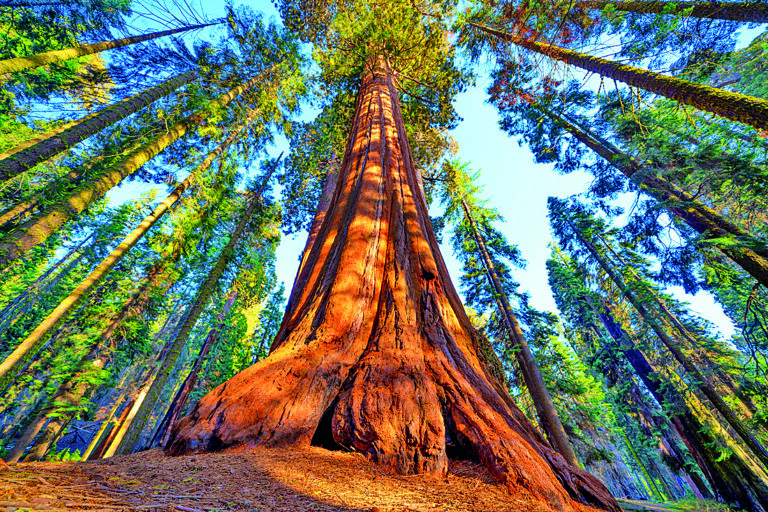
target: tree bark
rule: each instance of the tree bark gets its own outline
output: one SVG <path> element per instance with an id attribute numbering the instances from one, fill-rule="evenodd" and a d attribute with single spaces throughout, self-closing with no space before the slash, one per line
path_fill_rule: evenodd
<path id="1" fill-rule="evenodd" d="M 690 359 L 680 349 L 676 341 L 671 338 L 630 289 L 626 285 L 623 280 L 599 253 L 592 243 L 588 240 L 571 224 L 569 220 L 565 219 L 575 235 L 631 304 L 638 313 L 651 328 L 664 345 L 695 382 L 694 386 L 698 388 L 731 427 L 736 431 L 743 442 L 764 465 L 768 468 L 768 452 L 746 427 L 712 386 L 708 382 Z"/>
<path id="2" fill-rule="evenodd" d="M 718 247 L 718 249 L 763 285 L 768 287 L 768 253 L 763 249 L 764 243 L 748 231 L 732 223 L 710 208 L 695 200 L 689 195 L 616 147 L 612 146 L 550 111 L 544 106 L 538 104 L 533 106 L 577 139 L 605 159 L 623 174 L 663 205 L 674 215 L 682 220 L 701 235 L 718 238 L 725 237 L 733 237 L 748 243 L 750 247 Z"/>
<path id="3" fill-rule="evenodd" d="M 538 366 L 531 352 L 524 334 L 511 307 L 492 260 L 487 250 L 485 242 L 466 201 L 461 197 L 461 202 L 465 217 L 469 222 L 489 279 L 490 283 L 494 290 L 501 314 L 504 319 L 512 351 L 515 355 L 523 375 L 526 387 L 531 395 L 539 422 L 552 445 L 572 466 L 579 467 L 579 462 L 571 445 L 552 401 L 547 390 Z"/>
<path id="4" fill-rule="evenodd" d="M 529 50 L 580 68 L 677 101 L 705 111 L 711 112 L 728 119 L 750 125 L 760 130 L 768 130 L 768 100 L 728 91 L 627 65 L 533 40 L 526 39 L 485 26 L 469 22 L 470 25 L 482 31 Z"/>
<path id="5" fill-rule="evenodd" d="M 14 230 L 0 239 L 0 269 L 5 268 L 28 251 L 44 241 L 53 233 L 71 219 L 75 217 L 127 177 L 174 142 L 186 134 L 188 130 L 210 115 L 211 109 L 205 109 L 178 122 L 162 135 L 157 137 L 138 150 L 132 153 L 105 173 L 76 189 L 66 197 L 50 206 L 47 210 L 26 221 Z M 243 84 L 230 90 L 212 103 L 213 107 L 223 107 L 261 80 L 265 74 L 273 70 L 275 65 Z"/>
<path id="6" fill-rule="evenodd" d="M 258 190 L 253 193 L 247 207 L 243 213 L 230 238 L 207 277 L 200 287 L 194 302 L 181 327 L 175 336 L 169 350 L 161 363 L 157 374 L 137 415 L 118 450 L 120 454 L 130 453 L 135 450 L 138 441 L 151 413 L 171 375 L 189 335 L 212 295 L 235 250 L 237 244 L 245 233 L 248 224 L 256 208 L 261 202 L 261 196 L 266 188 L 278 164 L 279 160 L 271 168 L 263 180 Z"/>
<path id="7" fill-rule="evenodd" d="M 174 427 L 167 451 L 172 454 L 219 450 L 231 446 L 339 446 L 360 452 L 387 469 L 399 473 L 445 473 L 450 453 L 479 459 L 514 492 L 524 491 L 548 510 L 587 510 L 583 503 L 618 512 L 620 508 L 601 483 L 592 476 L 567 464 L 513 403 L 502 383 L 490 375 L 474 331 L 450 279 L 429 221 L 426 203 L 418 185 L 392 76 L 380 60 L 364 70 L 347 149 L 340 168 L 337 189 L 312 247 L 297 283 L 302 283 L 285 315 L 269 356 L 210 392 Z"/>
<path id="8" fill-rule="evenodd" d="M 177 89 L 196 80 L 198 76 L 196 72 L 190 71 L 166 81 L 156 86 L 58 129 L 53 130 L 12 149 L 0 156 L 0 182 L 12 178 L 42 162 L 60 153 L 161 98 L 169 95 Z"/>
<path id="9" fill-rule="evenodd" d="M 0 61 L 0 75 L 16 72 L 64 61 L 141 42 L 182 32 L 198 29 L 217 24 L 223 21 L 218 22 L 188 26 L 136 36 L 75 47 L 41 53 L 30 56 L 13 58 Z"/>
<path id="10" fill-rule="evenodd" d="M 604 0 L 598 1 L 592 0 L 581 3 L 583 7 L 602 10 L 610 5 L 614 10 L 618 11 L 648 14 L 657 14 L 676 15 L 686 17 L 726 20 L 749 23 L 768 23 L 768 5 L 757 2 L 689 1 L 676 2 L 666 1 L 642 1 L 622 0 L 613 2 Z"/>

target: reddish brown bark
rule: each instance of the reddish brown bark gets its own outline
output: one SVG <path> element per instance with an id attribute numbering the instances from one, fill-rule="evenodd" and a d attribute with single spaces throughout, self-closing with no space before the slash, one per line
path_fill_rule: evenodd
<path id="1" fill-rule="evenodd" d="M 489 373 L 473 329 L 440 255 L 412 161 L 396 94 L 390 74 L 380 69 L 364 73 L 348 145 L 340 168 L 336 193 L 294 286 L 298 286 L 268 357 L 207 394 L 174 429 L 168 450 L 172 454 L 217 450 L 231 446 L 333 445 L 355 450 L 399 473 L 445 473 L 450 449 L 480 459 L 513 493 L 526 492 L 552 510 L 586 510 L 582 502 L 617 512 L 621 509 L 602 484 L 589 474 L 566 464 L 513 403 L 502 384 Z"/>

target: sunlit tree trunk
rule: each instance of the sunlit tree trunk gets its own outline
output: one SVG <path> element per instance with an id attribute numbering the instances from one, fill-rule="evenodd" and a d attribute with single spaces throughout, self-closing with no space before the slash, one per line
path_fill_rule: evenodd
<path id="1" fill-rule="evenodd" d="M 191 30 L 207 27 L 221 22 L 210 23 L 188 26 L 131 37 L 58 50 L 51 51 L 25 57 L 19 57 L 0 61 L 0 75 L 11 73 L 68 60 L 113 49 Z"/>
<path id="2" fill-rule="evenodd" d="M 275 162 L 268 172 L 257 190 L 252 193 L 246 208 L 234 229 L 228 243 L 221 252 L 216 262 L 201 285 L 189 312 L 179 330 L 174 337 L 170 348 L 160 364 L 157 375 L 150 387 L 145 398 L 122 443 L 119 448 L 119 453 L 130 453 L 138 448 L 137 444 L 153 410 L 165 386 L 169 381 L 188 338 L 192 330 L 214 292 L 219 281 L 231 259 L 238 243 L 244 234 L 256 208 L 261 202 L 261 196 L 266 188 L 279 162 Z"/>
<path id="3" fill-rule="evenodd" d="M 474 23 L 468 24 L 486 33 L 524 48 L 580 68 L 677 101 L 705 111 L 711 112 L 731 120 L 741 122 L 763 130 L 768 130 L 768 100 L 728 91 L 674 77 L 611 61 L 531 39 L 527 39 Z"/>
<path id="4" fill-rule="evenodd" d="M 175 188 L 173 192 L 163 201 L 90 273 L 88 277 L 59 304 L 14 350 L 0 365 L 0 389 L 16 376 L 15 369 L 22 365 L 27 358 L 45 339 L 89 293 L 106 274 L 120 262 L 123 257 L 163 216 L 169 209 L 173 207 L 182 195 L 211 164 L 237 137 L 248 124 L 244 123 L 230 134 L 226 140 L 207 156 L 199 166 L 193 170 L 187 178 Z"/>
<path id="5" fill-rule="evenodd" d="M 46 133 L 8 151 L 0 156 L 0 181 L 9 179 L 60 153 L 111 125 L 125 118 L 157 100 L 170 94 L 177 89 L 197 79 L 197 72 L 190 71 L 166 81 L 161 84 L 60 128 Z"/>
<path id="6" fill-rule="evenodd" d="M 419 187 L 391 74 L 381 59 L 364 70 L 346 152 L 340 168 L 337 189 L 297 282 L 303 285 L 295 294 L 268 357 L 211 391 L 174 428 L 167 452 L 174 454 L 218 450 L 231 446 L 339 446 L 360 452 L 387 469 L 399 473 L 446 473 L 449 454 L 479 459 L 515 493 L 523 489 L 546 510 L 585 510 L 583 503 L 618 512 L 620 508 L 601 483 L 592 476 L 568 464 L 514 404 L 503 383 L 491 375 L 479 346 L 479 334 L 473 329 L 447 271 L 431 227 L 424 197 Z"/>
<path id="7" fill-rule="evenodd" d="M 205 109 L 180 121 L 168 129 L 166 133 L 155 138 L 112 167 L 105 173 L 98 176 L 76 189 L 66 197 L 54 203 L 44 211 L 28 220 L 0 239 L 0 269 L 5 268 L 28 251 L 44 241 L 67 222 L 78 215 L 132 173 L 136 171 L 170 145 L 183 136 L 193 127 L 210 114 L 211 109 Z M 212 107 L 224 107 L 234 99 L 263 79 L 265 75 L 278 66 L 274 65 L 242 85 L 235 87 L 212 102 Z"/>
<path id="8" fill-rule="evenodd" d="M 499 304 L 500 313 L 505 320 L 505 324 L 513 351 L 520 367 L 526 387 L 531 395 L 540 425 L 553 446 L 571 465 L 578 467 L 579 463 L 544 383 L 539 367 L 532 354 L 524 334 L 511 307 L 492 260 L 487 250 L 484 239 L 465 200 L 461 197 L 461 203 L 465 217 L 469 222 L 490 282 L 495 292 L 495 297 Z"/>
<path id="9" fill-rule="evenodd" d="M 675 15 L 688 17 L 714 19 L 754 23 L 768 23 L 768 5 L 758 2 L 688 1 L 677 2 L 667 1 L 637 1 L 627 0 L 614 2 L 603 0 L 597 1 L 589 0 L 579 4 L 585 7 L 593 9 L 603 9 L 610 5 L 616 11 L 650 14 L 660 14 Z"/>

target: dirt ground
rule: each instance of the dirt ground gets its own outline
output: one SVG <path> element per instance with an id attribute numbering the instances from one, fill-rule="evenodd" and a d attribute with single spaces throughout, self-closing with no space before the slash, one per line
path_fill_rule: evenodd
<path id="1" fill-rule="evenodd" d="M 359 454 L 329 451 L 315 447 L 306 449 L 276 450 L 265 449 L 167 458 L 160 449 L 88 463 L 23 463 L 0 469 L 0 511 L 171 511 L 190 512 L 237 511 L 270 512 L 283 511 L 394 512 L 525 511 L 536 512 L 540 510 L 527 496 L 511 496 L 481 465 L 464 461 L 452 462 L 449 475 L 442 477 L 388 475 Z"/>

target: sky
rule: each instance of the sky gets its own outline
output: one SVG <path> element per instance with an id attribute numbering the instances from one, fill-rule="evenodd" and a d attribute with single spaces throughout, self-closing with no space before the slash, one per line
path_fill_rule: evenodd
<path id="1" fill-rule="evenodd" d="M 451 134 L 459 145 L 458 159 L 468 163 L 472 169 L 481 171 L 479 182 L 485 199 L 503 215 L 505 221 L 498 226 L 510 242 L 516 244 L 527 262 L 525 269 L 515 269 L 513 273 L 523 291 L 530 293 L 532 306 L 542 310 L 557 311 L 547 280 L 545 264 L 550 252 L 548 245 L 552 240 L 547 217 L 546 201 L 549 196 L 565 197 L 585 191 L 592 178 L 582 171 L 563 176 L 554 172 L 551 164 L 545 165 L 535 163 L 529 150 L 501 131 L 498 126 L 498 114 L 492 106 L 486 103 L 487 73 L 482 73 L 474 86 L 456 97 L 455 108 L 463 120 Z M 685 294 L 680 287 L 668 289 L 679 299 L 688 302 L 692 311 L 714 323 L 726 340 L 734 333 L 733 326 L 709 294 L 701 292 L 694 296 Z M 277 252 L 277 280 L 285 282 L 287 295 L 292 285 L 306 238 L 306 232 L 292 237 L 284 237 Z M 224 3 L 216 0 L 201 0 L 198 7 L 209 19 L 224 15 Z M 238 1 L 266 14 L 266 19 L 278 20 L 278 14 L 269 0 Z M 452 278 L 457 287 L 460 267 L 449 246 L 445 243 L 441 248 Z M 269 152 L 273 156 L 288 149 L 287 143 L 282 136 Z M 219 32 L 223 35 L 223 28 L 208 28 L 197 37 L 210 37 Z M 120 189 L 119 196 L 129 193 L 135 197 L 130 189 L 139 185 L 129 185 Z M 308 110 L 303 120 L 310 120 L 314 111 Z"/>

